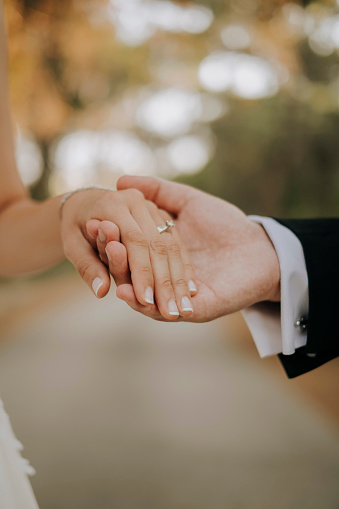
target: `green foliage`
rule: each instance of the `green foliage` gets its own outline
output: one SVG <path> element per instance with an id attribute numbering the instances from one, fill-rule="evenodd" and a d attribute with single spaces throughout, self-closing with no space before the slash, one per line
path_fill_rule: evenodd
<path id="1" fill-rule="evenodd" d="M 338 140 L 339 116 L 335 114 L 322 115 L 317 113 L 307 104 L 302 104 L 283 93 L 275 98 L 250 104 L 236 103 L 228 116 L 217 123 L 214 127 L 214 131 L 219 141 L 214 161 L 199 174 L 179 180 L 207 191 L 235 203 L 249 214 L 260 214 L 287 217 L 330 216 L 339 214 L 338 200 L 339 192 L 339 151 L 335 149 Z"/>

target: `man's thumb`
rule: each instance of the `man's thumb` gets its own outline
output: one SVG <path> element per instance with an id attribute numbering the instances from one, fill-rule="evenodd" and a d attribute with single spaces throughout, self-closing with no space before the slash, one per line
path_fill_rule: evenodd
<path id="1" fill-rule="evenodd" d="M 120 190 L 132 188 L 136 188 L 142 192 L 147 200 L 153 201 L 158 207 L 166 210 L 171 213 L 178 214 L 180 212 L 194 192 L 197 192 L 192 188 L 185 185 L 159 179 L 150 177 L 124 176 L 117 181 L 117 189 Z"/>

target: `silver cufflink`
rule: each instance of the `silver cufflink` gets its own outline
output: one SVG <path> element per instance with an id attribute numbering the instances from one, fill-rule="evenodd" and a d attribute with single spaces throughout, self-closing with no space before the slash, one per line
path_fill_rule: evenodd
<path id="1" fill-rule="evenodd" d="M 300 332 L 302 332 L 306 330 L 307 328 L 308 320 L 306 318 L 302 317 L 295 322 L 295 326 L 300 328 Z"/>
<path id="2" fill-rule="evenodd" d="M 295 326 L 300 328 L 300 332 L 303 332 L 307 330 L 307 328 L 308 320 L 303 317 L 301 317 L 295 322 Z M 315 358 L 317 354 L 315 353 L 306 353 L 306 356 L 310 358 Z"/>

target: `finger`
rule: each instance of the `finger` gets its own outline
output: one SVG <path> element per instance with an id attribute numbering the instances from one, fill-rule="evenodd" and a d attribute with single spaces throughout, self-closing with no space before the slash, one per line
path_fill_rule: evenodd
<path id="1" fill-rule="evenodd" d="M 86 224 L 86 237 L 90 243 L 92 247 L 96 250 L 97 248 L 97 244 L 98 228 L 100 224 L 100 220 L 94 219 L 90 219 Z"/>
<path id="2" fill-rule="evenodd" d="M 124 284 L 131 284 L 131 276 L 129 268 L 128 263 L 127 251 L 124 245 L 119 242 L 114 241 L 108 243 L 106 247 L 106 252 L 109 263 L 109 269 L 117 287 Z"/>
<path id="3" fill-rule="evenodd" d="M 64 238 L 64 249 L 66 258 L 71 261 L 78 271 L 83 280 L 84 280 L 98 298 L 102 298 L 108 293 L 110 286 L 110 278 L 107 267 L 102 263 L 87 240 L 83 236 L 80 230 L 74 229 L 66 234 Z"/>
<path id="4" fill-rule="evenodd" d="M 109 265 L 109 263 L 106 252 L 106 246 L 108 242 L 115 241 L 120 242 L 120 232 L 118 227 L 114 222 L 104 220 L 99 223 L 97 237 L 97 248 L 100 257 L 103 262 L 107 265 Z"/>
<path id="5" fill-rule="evenodd" d="M 132 284 L 123 284 L 117 288 L 116 294 L 118 298 L 126 302 L 133 310 L 138 312 L 142 314 L 147 317 L 151 318 L 158 321 L 164 321 L 168 322 L 171 320 L 166 320 L 163 316 L 159 311 L 156 304 L 145 306 L 141 305 L 136 298 L 133 288 Z"/>
<path id="6" fill-rule="evenodd" d="M 116 209 L 116 223 L 119 224 L 121 239 L 127 250 L 128 261 L 131 273 L 131 277 L 136 297 L 140 304 L 147 305 L 154 302 L 154 282 L 149 250 L 148 242 L 144 233 L 140 228 L 138 224 L 132 216 L 130 210 L 123 202 L 117 211 Z"/>
<path id="7" fill-rule="evenodd" d="M 192 297 L 197 294 L 197 280 L 193 266 L 191 262 L 190 256 L 187 249 L 185 244 L 182 240 L 178 230 L 174 227 L 172 230 L 172 234 L 174 239 L 178 245 L 180 249 L 182 263 L 184 267 L 185 275 L 185 279 L 187 282 L 189 291 Z M 169 220 L 174 220 L 165 210 L 158 210 L 162 218 L 164 223 Z"/>
<path id="8" fill-rule="evenodd" d="M 186 202 L 200 192 L 188 186 L 151 177 L 124 176 L 119 178 L 117 185 L 117 189 L 121 190 L 125 189 L 134 188 L 139 190 L 144 194 L 145 198 L 155 203 L 160 208 L 162 208 L 174 214 L 178 214 L 186 204 Z"/>
<path id="9" fill-rule="evenodd" d="M 181 255 L 181 248 L 177 241 L 177 235 L 174 227 L 172 230 L 164 232 L 158 235 L 166 248 L 167 257 L 166 262 L 170 276 L 172 285 L 174 292 L 179 313 L 183 316 L 190 316 L 193 312 L 193 306 L 190 297 L 190 293 L 188 285 L 188 280 L 186 280 L 186 274 Z M 165 213 L 161 214 L 157 207 L 153 204 L 149 202 L 149 207 L 150 213 L 155 225 L 159 225 L 164 224 L 164 219 Z M 161 312 L 162 312 L 158 303 L 157 292 L 156 294 L 156 301 Z M 169 215 L 166 215 L 166 220 L 171 219 Z M 155 277 L 155 287 L 157 290 L 156 277 Z"/>
<path id="10" fill-rule="evenodd" d="M 145 199 L 141 202 L 136 202 L 131 208 L 132 215 L 137 222 L 144 233 L 149 244 L 149 249 L 151 264 L 153 272 L 155 293 L 155 298 L 159 311 L 165 318 L 174 320 L 179 316 L 179 312 L 176 300 L 176 296 L 172 282 L 168 258 L 168 254 L 166 240 L 157 230 L 156 223 L 153 219 L 146 205 Z M 162 222 L 161 216 L 159 215 L 157 225 Z M 150 204 L 156 209 L 156 205 Z"/>

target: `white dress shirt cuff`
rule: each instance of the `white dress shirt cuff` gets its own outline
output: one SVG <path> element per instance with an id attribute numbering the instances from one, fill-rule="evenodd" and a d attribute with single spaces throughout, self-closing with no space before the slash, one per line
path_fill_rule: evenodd
<path id="1" fill-rule="evenodd" d="M 263 226 L 275 249 L 279 260 L 281 275 L 281 303 L 262 302 L 241 311 L 253 337 L 260 356 L 264 357 L 281 353 L 288 355 L 294 354 L 296 348 L 306 345 L 307 334 L 294 325 L 299 318 L 308 316 L 308 280 L 305 260 L 302 246 L 296 235 L 290 230 L 273 219 L 268 217 L 248 216 L 251 220 Z"/>

